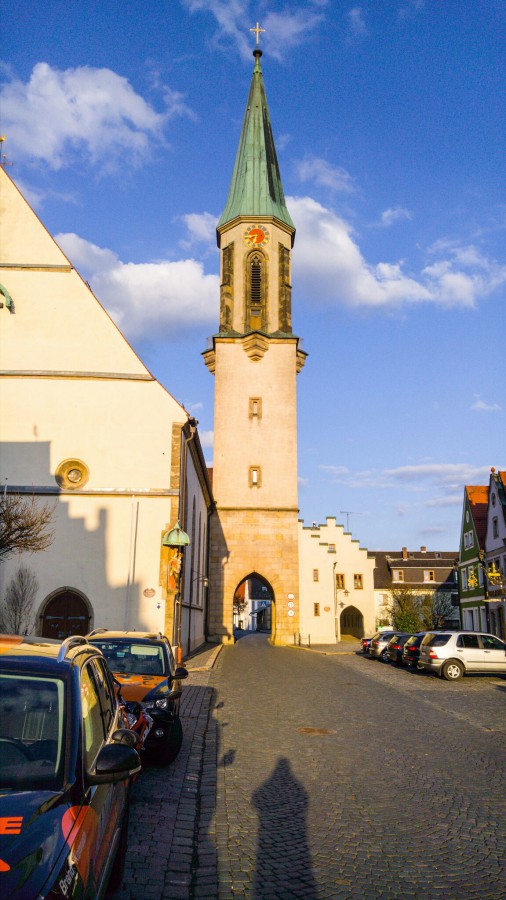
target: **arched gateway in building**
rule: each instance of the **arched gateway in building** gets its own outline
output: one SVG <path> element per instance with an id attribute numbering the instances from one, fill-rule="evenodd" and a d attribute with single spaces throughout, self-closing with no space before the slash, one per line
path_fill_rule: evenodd
<path id="1" fill-rule="evenodd" d="M 271 585 L 260 575 L 253 573 L 241 582 L 236 589 L 234 596 L 233 611 L 233 620 L 234 634 L 246 632 L 259 632 L 270 634 L 275 633 L 275 598 Z"/>
<path id="2" fill-rule="evenodd" d="M 360 638 L 364 637 L 364 618 L 362 613 L 354 606 L 345 607 L 340 614 L 340 633 L 341 639 L 347 637 Z"/>
<path id="3" fill-rule="evenodd" d="M 209 626 L 211 640 L 232 641 L 233 599 L 245 572 L 260 572 L 275 592 L 276 604 L 271 639 L 274 643 L 290 643 L 299 627 L 296 377 L 307 358 L 293 332 L 291 314 L 291 252 L 296 231 L 286 206 L 273 138 L 260 63 L 261 49 L 254 49 L 255 64 L 227 204 L 216 229 L 221 261 L 220 318 L 218 332 L 212 336 L 212 346 L 202 354 L 215 380 L 213 492 L 217 510 L 211 521 L 210 560 L 210 595 L 212 599 Z"/>

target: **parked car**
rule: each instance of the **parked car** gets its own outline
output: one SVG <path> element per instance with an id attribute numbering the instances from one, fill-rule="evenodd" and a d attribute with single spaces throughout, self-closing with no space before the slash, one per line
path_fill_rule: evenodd
<path id="1" fill-rule="evenodd" d="M 387 657 L 389 661 L 394 663 L 399 666 L 402 665 L 402 654 L 404 645 L 412 635 L 409 633 L 398 633 L 387 643 Z"/>
<path id="2" fill-rule="evenodd" d="M 388 642 L 395 636 L 401 632 L 395 631 L 385 631 L 381 632 L 377 632 L 371 639 L 368 655 L 374 658 L 380 659 L 383 661 L 387 661 L 387 650 L 386 650 Z"/>
<path id="3" fill-rule="evenodd" d="M 122 712 L 117 701 L 111 674 L 101 653 L 82 637 L 70 637 L 62 642 L 44 638 L 2 635 L 0 641 L 0 896 L 14 900 L 46 897 L 103 898 L 108 884 L 119 887 L 126 848 L 130 781 L 141 769 L 140 758 L 132 745 Z"/>
<path id="4" fill-rule="evenodd" d="M 140 704 L 153 720 L 153 725 L 142 746 L 142 758 L 153 763 L 167 765 L 176 758 L 181 747 L 183 735 L 179 713 L 182 688 L 181 682 L 189 676 L 185 666 L 176 666 L 171 644 L 165 635 L 145 632 L 111 631 L 98 628 L 87 636 L 90 643 L 99 648 L 107 660 L 110 668 L 120 685 L 121 694 L 125 701 Z"/>
<path id="5" fill-rule="evenodd" d="M 404 645 L 402 653 L 402 663 L 409 667 L 415 667 L 418 663 L 420 652 L 420 646 L 424 636 L 425 636 L 426 632 L 421 632 L 411 635 Z"/>
<path id="6" fill-rule="evenodd" d="M 426 670 L 435 672 L 447 680 L 455 681 L 461 678 L 464 674 L 475 673 L 485 673 L 489 674 L 506 673 L 506 643 L 493 635 L 485 633 L 460 631 L 442 631 L 440 632 L 428 632 L 421 642 L 420 649 L 419 665 Z"/>
<path id="7" fill-rule="evenodd" d="M 371 641 L 371 638 L 365 638 L 365 637 L 361 639 L 361 646 L 363 654 L 366 655 L 368 654 Z"/>

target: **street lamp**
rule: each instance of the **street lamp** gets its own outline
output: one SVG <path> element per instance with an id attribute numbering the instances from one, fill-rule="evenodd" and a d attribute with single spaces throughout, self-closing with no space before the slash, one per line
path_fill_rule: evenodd
<path id="1" fill-rule="evenodd" d="M 175 526 L 164 534 L 161 545 L 177 551 L 171 563 L 175 561 L 173 567 L 173 571 L 176 583 L 176 591 L 174 603 L 174 629 L 173 638 L 177 646 L 177 664 L 181 663 L 182 659 L 181 634 L 182 606 L 182 579 L 184 581 L 183 565 L 185 548 L 190 545 L 190 539 L 188 535 L 181 527 L 178 520 Z M 167 582 L 169 575 L 169 565 L 168 563 L 167 574 Z"/>

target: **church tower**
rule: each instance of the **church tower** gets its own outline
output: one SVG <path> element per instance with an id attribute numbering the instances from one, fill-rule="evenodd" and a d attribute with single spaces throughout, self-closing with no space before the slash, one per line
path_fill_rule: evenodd
<path id="1" fill-rule="evenodd" d="M 227 202 L 216 229 L 221 262 L 219 331 L 212 338 L 212 345 L 202 356 L 215 378 L 214 456 L 213 489 L 217 509 L 212 518 L 210 557 L 210 610 L 209 631 L 211 639 L 227 642 L 233 636 L 233 598 L 238 588 L 248 578 L 258 578 L 268 589 L 272 603 L 272 641 L 277 644 L 291 643 L 299 625 L 296 376 L 307 358 L 292 330 L 291 303 L 291 252 L 296 231 L 286 206 L 270 122 L 260 60 L 262 52 L 258 47 L 253 51 L 255 65 Z"/>

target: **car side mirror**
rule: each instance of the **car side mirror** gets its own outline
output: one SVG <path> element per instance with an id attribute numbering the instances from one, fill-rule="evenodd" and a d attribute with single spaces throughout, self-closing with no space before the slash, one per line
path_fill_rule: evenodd
<path id="1" fill-rule="evenodd" d="M 139 738 L 136 732 L 128 728 L 119 728 L 112 734 L 111 738 L 114 743 L 118 743 L 135 748 L 138 742 Z"/>
<path id="2" fill-rule="evenodd" d="M 183 679 L 187 678 L 189 674 L 187 669 L 183 666 L 178 666 L 175 671 L 175 673 L 174 677 L 177 679 Z"/>
<path id="3" fill-rule="evenodd" d="M 96 760 L 95 771 L 87 773 L 87 780 L 89 784 L 113 784 L 132 777 L 140 772 L 141 768 L 140 758 L 136 750 L 123 743 L 113 743 L 105 746 L 101 749 Z"/>

